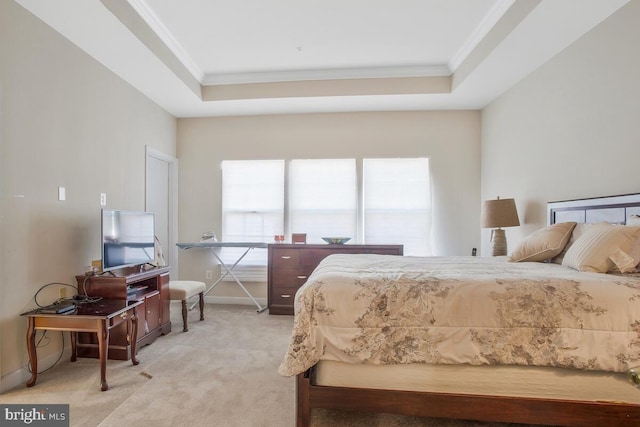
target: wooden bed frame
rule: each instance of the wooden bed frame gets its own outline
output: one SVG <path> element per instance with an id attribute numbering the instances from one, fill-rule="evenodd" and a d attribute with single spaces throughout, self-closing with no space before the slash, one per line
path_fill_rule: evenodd
<path id="1" fill-rule="evenodd" d="M 485 421 L 565 426 L 631 426 L 640 425 L 640 405 L 625 403 L 500 396 L 370 389 L 315 385 L 315 367 L 296 376 L 296 415 L 298 427 L 310 426 L 312 408 L 316 408 L 398 414 L 414 416 Z M 548 224 L 567 221 L 586 222 L 590 223 L 604 221 L 623 224 L 632 215 L 640 215 L 640 194 L 625 195 L 555 202 L 548 203 Z"/>

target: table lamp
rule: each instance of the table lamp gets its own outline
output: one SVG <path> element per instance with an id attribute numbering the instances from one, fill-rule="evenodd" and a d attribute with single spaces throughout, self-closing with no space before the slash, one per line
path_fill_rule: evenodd
<path id="1" fill-rule="evenodd" d="M 488 200 L 483 202 L 481 216 L 481 226 L 484 228 L 493 228 L 491 237 L 492 247 L 492 256 L 502 256 L 507 255 L 507 244 L 505 232 L 501 227 L 511 227 L 520 225 L 514 199 L 501 199 L 499 197 L 495 200 Z"/>

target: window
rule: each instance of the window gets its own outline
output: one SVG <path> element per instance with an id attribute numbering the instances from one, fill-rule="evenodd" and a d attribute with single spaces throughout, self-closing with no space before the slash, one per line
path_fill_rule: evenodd
<path id="1" fill-rule="evenodd" d="M 222 161 L 222 237 L 223 241 L 246 242 L 272 242 L 274 234 L 283 234 L 284 214 L 284 160 L 252 160 L 248 161 Z M 247 280 L 264 281 L 266 276 L 266 249 L 251 249 L 233 272 L 240 278 Z M 222 248 L 220 256 L 225 264 L 233 264 L 247 248 Z M 224 279 L 234 280 L 228 276 Z"/>
<path id="2" fill-rule="evenodd" d="M 398 243 L 404 245 L 404 255 L 428 256 L 432 254 L 430 242 L 431 214 L 431 203 L 429 169 L 429 162 L 427 158 L 400 158 L 396 159 L 363 159 L 363 191 L 364 233 L 365 243 L 372 244 Z"/>
<path id="3" fill-rule="evenodd" d="M 289 168 L 289 230 L 294 233 L 307 233 L 307 242 L 314 243 L 322 242 L 321 237 L 351 237 L 355 238 L 357 230 L 357 179 L 355 159 L 313 159 L 309 160 L 291 160 Z"/>
<path id="4" fill-rule="evenodd" d="M 226 241 L 247 242 L 274 242 L 274 234 L 285 234 L 288 240 L 291 233 L 307 233 L 307 243 L 322 243 L 321 237 L 352 237 L 351 243 L 384 244 L 404 244 L 404 255 L 431 256 L 431 202 L 429 158 L 397 158 L 393 159 L 363 159 L 361 177 L 355 159 L 319 159 L 291 160 L 287 165 L 284 160 L 222 161 L 222 239 Z M 243 280 L 265 281 L 266 277 L 266 249 L 252 249 L 233 272 Z M 245 250 L 241 248 L 222 248 L 221 257 L 225 263 L 233 264 Z"/>

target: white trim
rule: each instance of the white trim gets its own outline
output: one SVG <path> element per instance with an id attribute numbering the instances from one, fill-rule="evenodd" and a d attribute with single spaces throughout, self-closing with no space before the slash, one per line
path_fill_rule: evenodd
<path id="1" fill-rule="evenodd" d="M 151 147 L 147 145 L 146 144 L 145 149 L 146 155 L 169 163 L 172 162 L 177 161 L 177 159 L 169 155 L 167 155 L 162 152 Z"/>
<path id="2" fill-rule="evenodd" d="M 454 73 L 460 65 L 484 38 L 492 28 L 493 28 L 506 12 L 513 4 L 516 0 L 498 0 L 488 12 L 480 23 L 466 40 L 462 46 L 452 57 L 448 63 L 448 68 Z"/>
<path id="3" fill-rule="evenodd" d="M 348 68 L 322 69 L 282 71 L 260 72 L 225 73 L 217 74 L 213 73 L 205 75 L 202 84 L 206 86 L 211 85 L 254 83 L 265 83 L 295 81 L 347 79 L 380 78 L 419 77 L 450 76 L 452 70 L 445 64 L 440 65 L 423 65 L 390 67 Z"/>
<path id="4" fill-rule="evenodd" d="M 0 384 L 0 394 L 4 393 L 15 388 L 21 387 L 25 387 L 26 382 L 31 378 L 31 374 L 27 368 L 28 367 L 23 367 L 1 377 Z M 52 366 L 59 361 L 66 363 L 71 357 L 71 350 L 70 346 L 64 349 L 61 356 L 58 352 L 56 352 L 45 357 L 38 357 L 38 368 L 42 371 Z"/>
<path id="5" fill-rule="evenodd" d="M 149 6 L 145 0 L 127 0 L 132 7 L 165 44 L 168 48 L 199 82 L 202 83 L 205 76 L 203 71 L 199 67 L 193 59 L 179 43 L 167 28 Z"/>
<path id="6" fill-rule="evenodd" d="M 176 245 L 178 242 L 178 171 L 179 163 L 178 159 L 163 153 L 148 146 L 145 146 L 145 209 L 148 204 L 147 195 L 147 191 L 149 187 L 147 169 L 147 158 L 151 157 L 169 163 L 169 215 L 169 236 L 168 247 L 164 249 L 165 255 L 170 254 L 166 259 L 168 265 L 171 266 L 171 277 L 179 277 L 178 251 Z"/>

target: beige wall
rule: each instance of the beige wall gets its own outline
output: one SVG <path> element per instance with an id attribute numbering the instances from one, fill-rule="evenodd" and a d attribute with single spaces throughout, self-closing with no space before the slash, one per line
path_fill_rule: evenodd
<path id="1" fill-rule="evenodd" d="M 525 235 L 546 224 L 545 203 L 550 201 L 640 192 L 640 82 L 640 51 L 636 43 L 640 38 L 640 1 L 634 0 L 529 76 L 482 111 L 482 198 L 515 197 L 522 226 L 506 230 L 510 249 Z M 482 235 L 483 254 L 489 253 L 489 235 L 486 229 Z"/>
<path id="2" fill-rule="evenodd" d="M 178 119 L 178 156 L 180 160 L 180 213 L 179 234 L 182 241 L 197 240 L 204 231 L 212 230 L 221 235 L 221 161 L 235 159 L 344 158 L 429 156 L 433 183 L 434 233 L 433 244 L 437 255 L 466 255 L 479 245 L 480 168 L 479 159 L 479 111 L 459 111 L 454 112 L 420 112 L 312 114 L 223 118 Z M 211 268 L 211 256 L 205 252 L 180 252 L 180 279 L 205 280 L 204 271 Z M 213 292 L 211 296 L 224 295 L 244 296 L 243 292 L 233 283 Z M 266 285 L 260 284 L 253 287 L 252 294 L 266 298 Z"/>
<path id="3" fill-rule="evenodd" d="M 26 320 L 18 314 L 35 307 L 33 297 L 40 287 L 51 282 L 75 283 L 74 276 L 82 273 L 91 260 L 100 258 L 99 232 L 100 192 L 107 193 L 107 207 L 140 210 L 145 208 L 145 144 L 170 156 L 175 156 L 176 120 L 112 73 L 12 1 L 0 1 L 0 143 L 1 167 L 0 308 L 0 391 L 11 386 L 17 377 L 22 382 L 28 360 L 25 342 Z M 40 370 L 48 367 L 46 360 L 55 361 L 60 351 L 60 333 L 49 332 L 51 343 L 38 351 L 41 361 Z M 51 286 L 39 295 L 39 302 L 46 305 L 58 297 L 58 286 Z M 57 200 L 57 186 L 65 186 L 67 200 L 63 202 Z"/>
<path id="4" fill-rule="evenodd" d="M 550 200 L 639 192 L 640 118 L 640 61 L 635 41 L 640 39 L 640 0 L 633 1 L 482 111 L 315 114 L 220 118 L 175 119 L 14 3 L 0 1 L 0 186 L 1 190 L 0 283 L 0 391 L 23 373 L 27 360 L 24 338 L 27 322 L 18 314 L 33 307 L 33 296 L 42 285 L 56 281 L 71 283 L 89 261 L 98 258 L 99 192 L 108 194 L 108 208 L 144 209 L 144 145 L 180 159 L 179 232 L 181 241 L 198 239 L 202 232 L 214 229 L 220 235 L 220 161 L 225 159 L 375 157 L 427 156 L 431 159 L 434 207 L 434 247 L 437 255 L 466 255 L 482 241 L 482 251 L 488 253 L 488 230 L 479 231 L 480 200 L 498 196 L 516 198 L 523 226 L 507 230 L 511 246 L 546 221 L 545 203 Z M 208 253 L 180 253 L 180 278 L 204 280 L 204 271 L 212 267 Z M 38 351 L 42 359 L 54 360 L 61 348 L 59 337 L 52 334 L 52 343 Z M 236 286 L 226 285 L 213 295 L 245 296 Z M 54 286 L 40 296 L 45 303 L 58 296 Z M 67 187 L 67 202 L 57 201 L 57 186 Z M 253 284 L 252 293 L 265 298 L 265 284 Z"/>

